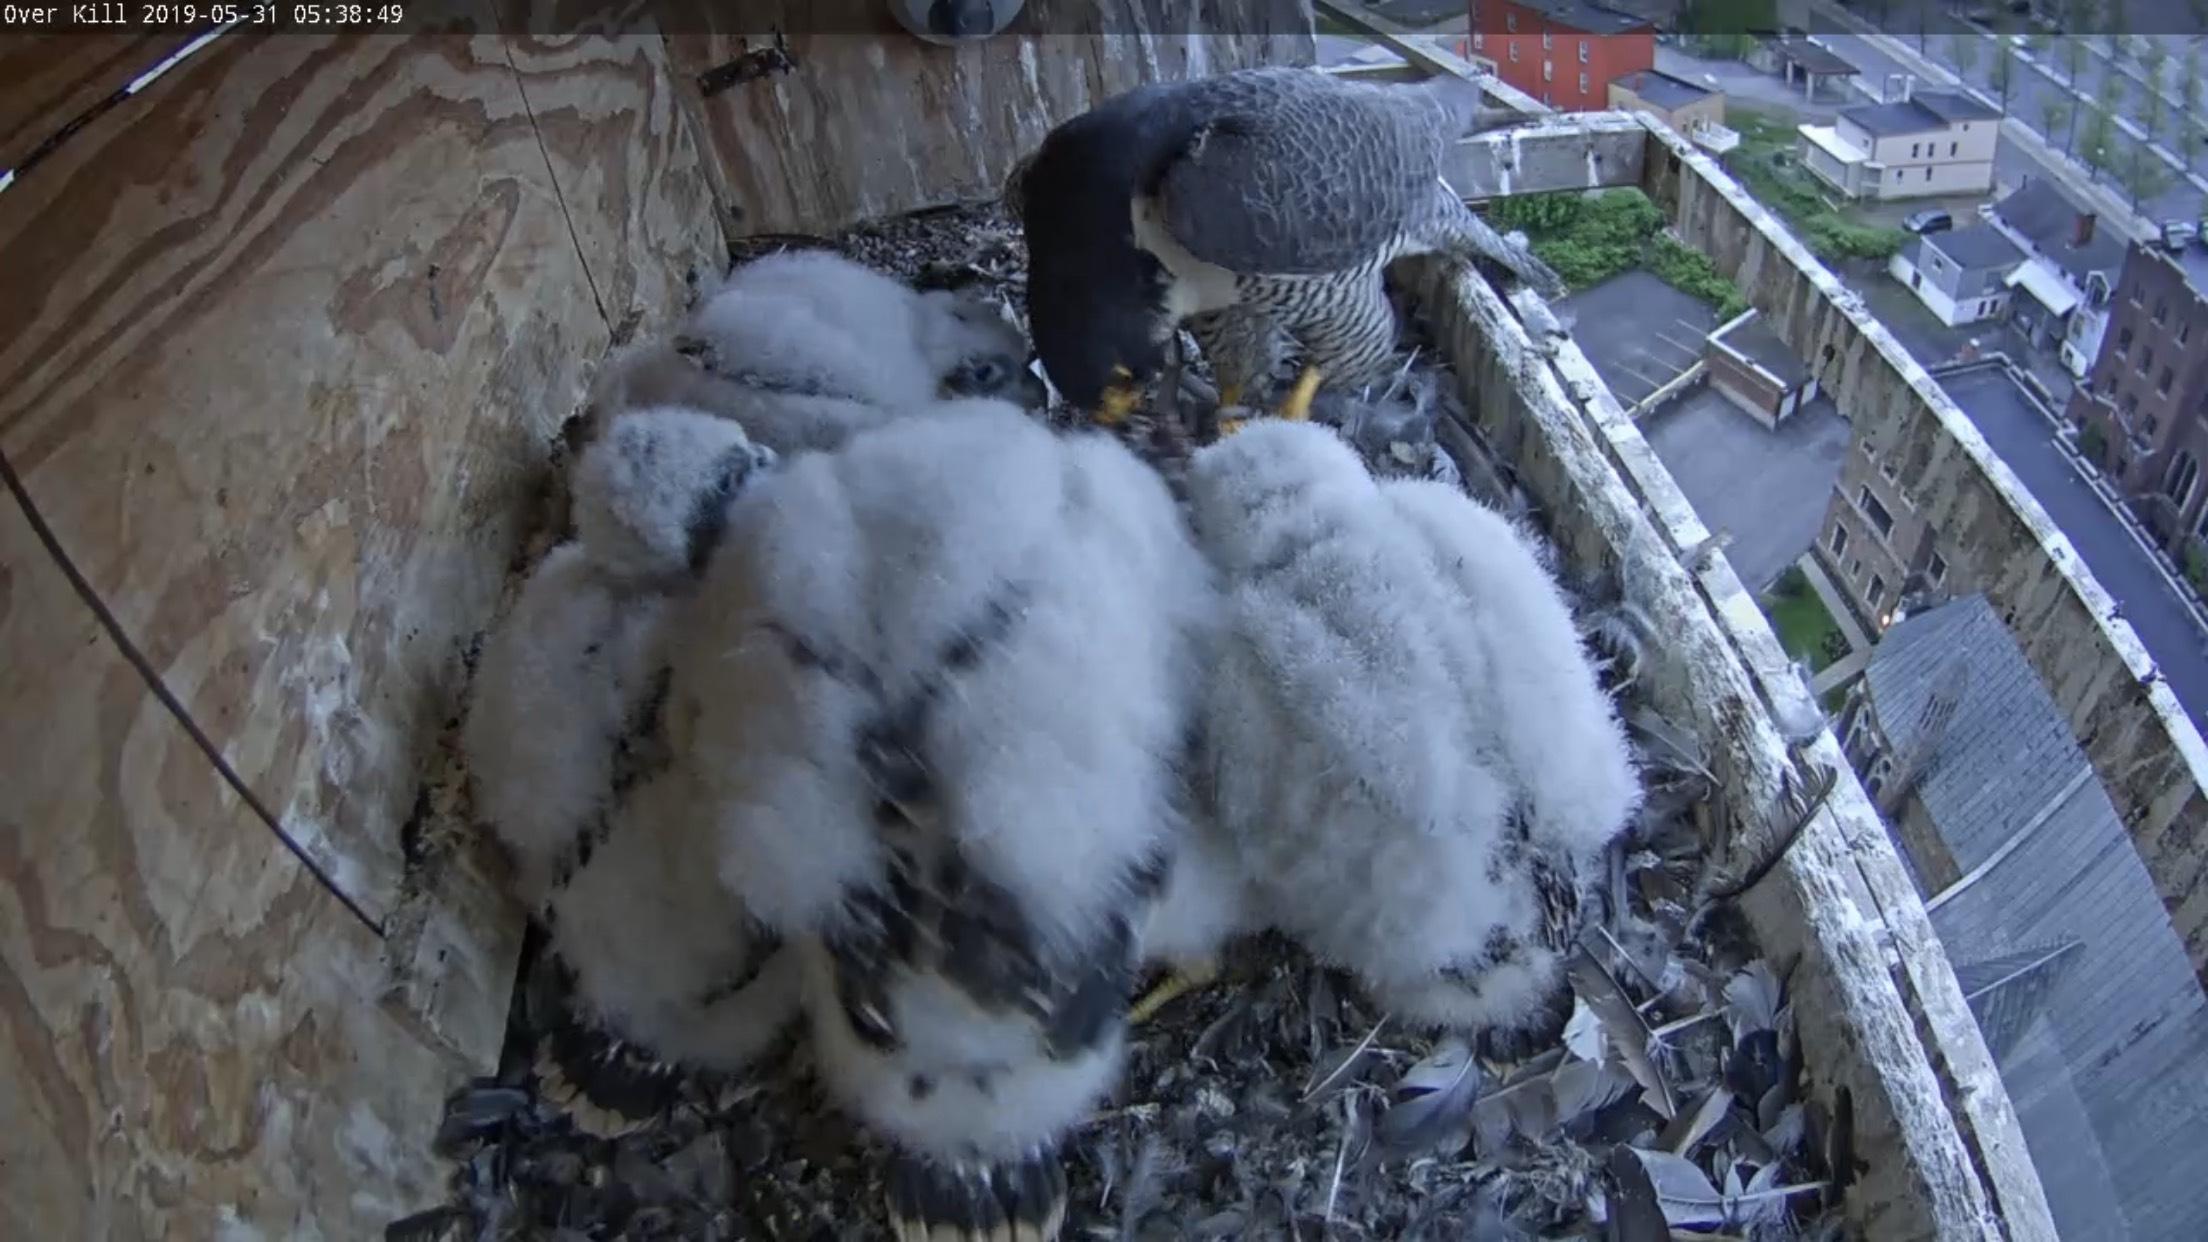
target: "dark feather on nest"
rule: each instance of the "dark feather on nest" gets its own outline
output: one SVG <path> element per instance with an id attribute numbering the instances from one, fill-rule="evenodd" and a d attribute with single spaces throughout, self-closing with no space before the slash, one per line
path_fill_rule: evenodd
<path id="1" fill-rule="evenodd" d="M 1759 1238 L 1812 1237 L 1836 1228 L 1838 1192 L 1855 1170 L 1852 1107 L 1844 1091 L 1829 1103 L 1808 1094 L 1784 973 L 1760 961 L 1736 903 L 1792 844 L 1832 783 L 1798 756 L 1789 796 L 1745 842 L 1722 840 L 1711 740 L 1653 710 L 1639 671 L 1653 633 L 1612 582 L 1570 582 L 1644 765 L 1648 807 L 1615 854 L 1550 1027 L 1510 1041 L 1430 1042 L 1405 1036 L 1345 978 L 1275 937 L 1254 938 L 1228 951 L 1222 984 L 1175 1003 L 1135 1030 L 1119 1092 L 1069 1144 L 1070 1237 L 1113 1239 L 1358 1236 L 1377 1238 L 1669 1237 L 1683 1229 Z M 877 1152 L 817 1094 L 796 1039 L 741 1081 L 683 1071 L 576 1024 L 555 966 L 536 965 L 517 995 L 509 1055 L 499 1077 L 454 1093 L 442 1148 L 456 1163 L 451 1203 L 392 1226 L 391 1238 L 886 1238 Z M 1334 393 L 1318 405 L 1382 473 L 1447 476 L 1456 467 L 1475 496 L 1540 525 L 1508 469 L 1472 431 L 1456 381 L 1416 322 L 1407 325 L 1403 368 L 1377 406 Z M 756 250 L 824 244 L 920 284 L 978 286 L 1021 310 L 1023 254 L 1018 231 L 993 205 L 898 218 L 833 239 L 770 239 Z M 1138 416 L 1123 431 L 1170 475 L 1194 446 L 1188 437 Z M 1205 367 L 1192 357 L 1181 409 L 1204 413 Z M 597 1111 L 552 1104 L 550 1095 L 597 1100 Z"/>

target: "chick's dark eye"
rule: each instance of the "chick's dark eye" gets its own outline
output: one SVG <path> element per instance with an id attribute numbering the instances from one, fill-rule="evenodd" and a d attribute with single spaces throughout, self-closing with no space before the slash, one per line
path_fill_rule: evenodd
<path id="1" fill-rule="evenodd" d="M 968 370 L 968 382 L 974 389 L 981 390 L 993 389 L 1003 382 L 1006 374 L 1006 368 L 1000 361 L 989 360 L 973 364 Z"/>

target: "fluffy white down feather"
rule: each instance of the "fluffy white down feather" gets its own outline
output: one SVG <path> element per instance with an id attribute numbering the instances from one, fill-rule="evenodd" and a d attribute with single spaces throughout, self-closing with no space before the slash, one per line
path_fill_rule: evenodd
<path id="1" fill-rule="evenodd" d="M 665 584 L 688 574 L 703 504 L 713 504 L 744 482 L 753 471 L 772 466 L 777 457 L 771 450 L 751 443 L 739 423 L 680 407 L 647 407 L 617 414 L 577 460 L 571 479 L 571 502 L 577 538 L 607 572 L 643 586 Z"/>
<path id="2" fill-rule="evenodd" d="M 638 343 L 610 357 L 601 369 L 592 404 L 602 417 L 619 410 L 654 405 L 685 405 L 739 421 L 753 440 L 780 453 L 830 450 L 854 433 L 887 421 L 891 411 L 935 400 L 955 371 L 974 362 L 995 360 L 1001 369 L 1020 369 L 1028 354 L 1025 340 L 994 306 L 970 295 L 947 291 L 920 292 L 883 273 L 826 251 L 796 251 L 767 256 L 740 267 L 667 338 Z M 831 394 L 777 391 L 720 377 L 745 372 L 779 384 Z M 683 352 L 685 341 L 704 345 L 711 353 L 715 375 Z"/>
<path id="3" fill-rule="evenodd" d="M 618 590 L 579 542 L 552 548 L 524 583 L 511 610 L 488 637 L 479 660 L 463 735 L 476 817 L 490 825 L 514 856 L 520 897 L 534 908 L 548 896 L 557 860 L 608 806 L 619 741 L 648 694 L 662 655 L 658 647 L 663 606 L 656 597 L 633 598 Z"/>
<path id="4" fill-rule="evenodd" d="M 846 896 L 881 883 L 888 867 L 855 743 L 876 702 L 845 683 L 794 663 L 778 625 L 821 652 L 871 668 L 892 700 L 937 674 L 944 645 L 1020 586 L 1015 625 L 939 698 L 925 744 L 952 807 L 941 829 L 975 868 L 1011 892 L 1046 943 L 1086 945 L 1131 904 L 1124 877 L 1179 832 L 1173 785 L 1199 678 L 1192 637 L 1211 615 L 1209 579 L 1160 477 L 1106 436 L 1057 436 L 1008 403 L 955 402 L 938 417 L 903 419 L 854 438 L 837 453 L 799 457 L 740 496 L 730 510 L 730 538 L 708 567 L 692 631 L 680 643 L 674 683 L 677 727 L 715 789 L 725 882 L 765 924 L 796 938 L 828 934 L 846 914 Z M 1008 1158 L 1047 1143 L 1084 1117 L 1117 1074 L 1118 1039 L 1077 1060 L 1049 1061 L 1028 1019 L 985 1013 L 937 977 L 904 972 L 890 988 L 890 1015 L 904 1046 L 887 1057 L 858 1042 L 826 995 L 826 952 L 813 941 L 810 1003 L 822 1076 L 844 1108 L 919 1155 Z M 990 1093 L 968 1084 L 978 1066 L 998 1071 Z M 904 1087 L 918 1074 L 942 1085 L 921 1099 Z"/>
<path id="5" fill-rule="evenodd" d="M 1347 444 L 1319 425 L 1263 421 L 1197 454 L 1187 485 L 1199 540 L 1221 577 L 1230 630 L 1212 670 L 1205 713 L 1218 822 L 1236 845 L 1263 910 L 1315 953 L 1357 971 L 1383 1005 L 1415 1023 L 1513 1026 L 1537 1015 L 1558 982 L 1559 959 L 1538 943 L 1545 914 L 1528 866 L 1506 862 L 1512 807 L 1531 805 L 1532 850 L 1581 855 L 1621 832 L 1640 797 L 1624 736 L 1586 661 L 1562 598 L 1515 526 L 1444 485 L 1419 481 L 1375 482 Z"/>
<path id="6" fill-rule="evenodd" d="M 739 1070 L 761 1053 L 799 1012 L 801 975 L 798 955 L 767 942 L 716 879 L 710 817 L 694 780 L 694 767 L 678 755 L 672 765 L 631 789 L 613 810 L 606 837 L 568 886 L 551 897 L 551 948 L 575 973 L 575 996 L 597 1021 L 667 1060 L 725 1071 Z"/>

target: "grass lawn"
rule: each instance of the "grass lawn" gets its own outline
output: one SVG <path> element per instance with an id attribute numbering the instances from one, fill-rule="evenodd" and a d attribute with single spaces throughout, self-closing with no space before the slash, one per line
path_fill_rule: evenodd
<path id="1" fill-rule="evenodd" d="M 1834 205 L 1834 194 L 1801 166 L 1797 152 L 1801 141 L 1792 117 L 1779 111 L 1735 103 L 1728 107 L 1727 123 L 1741 134 L 1741 145 L 1725 159 L 1726 166 L 1760 202 L 1780 215 L 1805 243 L 1823 259 L 1886 259 L 1899 250 L 1907 237 L 1901 230 L 1860 224 L 1844 207 Z"/>
<path id="2" fill-rule="evenodd" d="M 1830 641 L 1827 635 L 1838 635 L 1840 630 L 1799 569 L 1790 569 L 1761 603 L 1785 651 L 1793 657 L 1807 661 L 1813 673 L 1820 671 L 1835 661 L 1829 651 L 1838 644 Z"/>

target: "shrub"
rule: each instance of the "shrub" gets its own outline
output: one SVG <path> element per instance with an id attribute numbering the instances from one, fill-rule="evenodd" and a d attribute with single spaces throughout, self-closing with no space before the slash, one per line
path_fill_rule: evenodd
<path id="1" fill-rule="evenodd" d="M 2097 421 L 2088 421 L 2082 424 L 2078 436 L 2078 447 L 2081 454 L 2097 468 L 2102 466 L 2105 460 L 2106 440 L 2105 434 Z"/>
<path id="2" fill-rule="evenodd" d="M 1807 574 L 1799 565 L 1795 564 L 1787 567 L 1774 582 L 1772 589 L 1774 595 L 1780 598 L 1797 598 L 1809 593 L 1812 589 Z"/>
<path id="3" fill-rule="evenodd" d="M 1721 319 L 1729 319 L 1747 309 L 1747 303 L 1730 281 L 1720 274 L 1707 256 L 1668 237 L 1656 237 L 1648 250 L 1647 266 L 1650 271 L 1673 286 L 1712 305 Z"/>
<path id="4" fill-rule="evenodd" d="M 2204 548 L 2202 541 L 2197 537 L 2188 540 L 2183 557 L 2184 573 L 2196 593 L 2208 600 L 2208 548 Z"/>
<path id="5" fill-rule="evenodd" d="M 1500 230 L 1523 230 L 1536 253 L 1572 291 L 1583 289 L 1639 265 L 1681 290 L 1706 301 L 1728 318 L 1746 308 L 1746 302 L 1705 256 L 1661 234 L 1666 222 L 1661 210 L 1638 189 L 1616 188 L 1593 195 L 1569 191 L 1508 197 L 1491 204 L 1487 220 Z"/>

